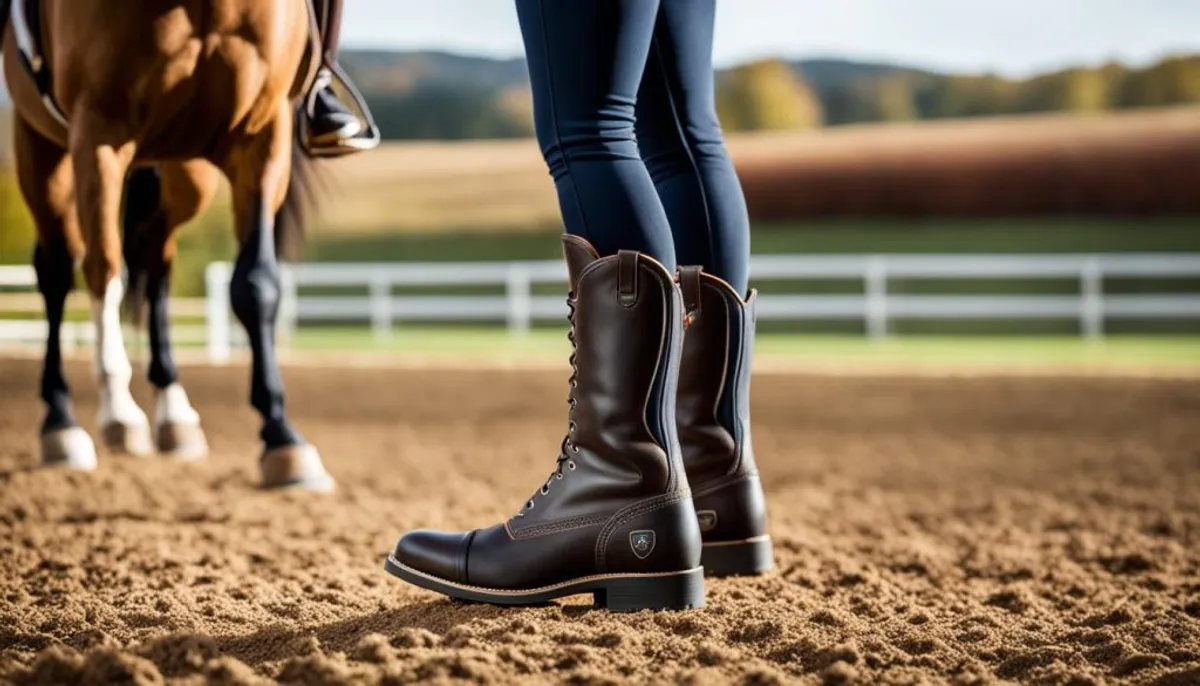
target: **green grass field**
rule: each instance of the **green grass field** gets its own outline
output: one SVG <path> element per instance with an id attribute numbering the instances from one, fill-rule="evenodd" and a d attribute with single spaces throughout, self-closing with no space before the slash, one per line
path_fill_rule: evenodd
<path id="1" fill-rule="evenodd" d="M 828 367 L 844 371 L 915 368 L 919 367 L 944 370 L 991 368 L 1010 370 L 1024 368 L 1047 371 L 1124 370 L 1200 373 L 1200 336 L 1115 337 L 1091 342 L 1077 337 L 930 337 L 926 336 L 894 337 L 875 342 L 858 336 L 767 334 L 758 337 L 755 361 L 763 368 L 791 367 L 808 368 Z M 407 327 L 395 330 L 389 339 L 377 339 L 361 328 L 302 328 L 290 341 L 291 350 L 319 354 L 349 351 L 380 357 L 443 362 L 564 364 L 571 350 L 563 329 L 540 329 L 524 335 L 512 335 L 498 327 Z"/>
<path id="2" fill-rule="evenodd" d="M 1155 251 L 1178 252 L 1200 251 L 1200 217 L 1153 217 L 1149 218 L 1045 218 L 978 220 L 937 219 L 919 220 L 822 220 L 755 224 L 751 234 L 753 254 L 910 253 L 1034 253 Z M 316 261 L 411 261 L 553 259 L 561 257 L 561 246 L 553 229 L 535 231 L 484 233 L 464 230 L 432 234 L 397 231 L 393 233 L 367 234 L 316 233 L 311 240 L 309 256 Z"/>

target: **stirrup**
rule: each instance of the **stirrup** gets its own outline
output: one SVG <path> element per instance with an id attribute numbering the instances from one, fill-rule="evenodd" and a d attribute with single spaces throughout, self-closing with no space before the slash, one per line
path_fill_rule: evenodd
<path id="1" fill-rule="evenodd" d="M 335 158 L 377 148 L 381 141 L 381 133 L 364 98 L 340 65 L 334 64 L 321 69 L 303 104 L 298 111 L 299 125 L 296 130 L 300 145 L 307 156 L 314 158 Z M 310 135 L 310 121 L 314 111 L 317 94 L 326 87 L 332 85 L 336 80 L 351 97 L 353 108 L 366 125 L 358 135 L 342 140 L 333 145 L 316 145 Z"/>

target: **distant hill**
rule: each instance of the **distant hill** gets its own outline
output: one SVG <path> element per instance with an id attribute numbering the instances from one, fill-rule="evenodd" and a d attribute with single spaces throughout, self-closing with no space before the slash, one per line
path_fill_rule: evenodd
<path id="1" fill-rule="evenodd" d="M 386 138 L 463 138 L 520 136 L 531 134 L 528 73 L 522 58 L 498 60 L 433 51 L 404 52 L 351 50 L 342 52 L 341 60 L 370 103 Z M 836 124 L 875 119 L 879 108 L 862 102 L 883 84 L 902 80 L 920 89 L 947 79 L 946 75 L 900 65 L 827 58 L 788 61 L 787 66 L 812 90 L 823 106 L 826 123 Z"/>
<path id="2" fill-rule="evenodd" d="M 944 74 L 926 70 L 890 64 L 856 61 L 833 58 L 812 58 L 801 60 L 790 61 L 788 64 L 805 78 L 810 85 L 819 90 L 838 87 L 863 79 L 879 80 L 900 77 L 922 80 L 944 77 Z"/>
<path id="3" fill-rule="evenodd" d="M 501 60 L 433 51 L 404 52 L 347 50 L 340 55 L 341 62 L 362 89 L 378 93 L 405 93 L 419 88 L 501 90 L 513 87 L 525 87 L 529 83 L 524 59 L 520 58 Z"/>
<path id="4" fill-rule="evenodd" d="M 1091 112 L 1200 103 L 1200 55 L 1171 56 L 1146 67 L 1130 68 L 1120 64 L 1080 66 L 1018 80 L 991 75 L 942 73 L 903 65 L 823 57 L 791 61 L 769 60 L 720 72 L 720 90 L 726 103 L 757 103 L 762 114 L 785 112 L 799 102 L 813 117 L 744 117 L 745 124 L 728 119 L 728 128 L 771 128 L 1007 115 L 1056 111 Z M 532 110 L 527 70 L 523 58 L 496 59 L 434 51 L 343 50 L 341 60 L 366 97 L 386 139 L 462 139 L 522 137 L 532 135 Z M 0 110 L 7 106 L 8 99 L 0 83 Z"/>
<path id="5" fill-rule="evenodd" d="M 442 88 L 504 90 L 517 87 L 528 87 L 528 76 L 524 58 L 500 60 L 433 51 L 370 51 L 348 50 L 341 54 L 342 63 L 365 91 L 403 93 L 419 88 Z M 864 79 L 880 79 L 900 76 L 920 79 L 937 78 L 945 75 L 925 70 L 892 64 L 856 61 L 833 58 L 815 58 L 789 61 L 789 65 L 817 89 L 833 88 Z"/>

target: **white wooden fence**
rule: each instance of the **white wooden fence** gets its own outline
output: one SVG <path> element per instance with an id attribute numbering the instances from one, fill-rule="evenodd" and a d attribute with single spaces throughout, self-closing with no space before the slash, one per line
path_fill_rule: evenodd
<path id="1" fill-rule="evenodd" d="M 44 318 L 44 306 L 41 296 L 36 293 L 36 275 L 33 267 L 22 265 L 0 265 L 0 314 L 0 345 L 43 343 L 47 336 L 48 328 Z M 189 317 L 193 324 L 175 324 L 172 328 L 173 341 L 183 345 L 204 345 L 208 340 L 207 325 L 198 323 L 206 314 L 204 299 L 172 298 L 169 308 L 173 317 Z M 64 348 L 69 349 L 91 345 L 95 339 L 94 327 L 89 317 L 88 321 L 65 321 L 62 326 L 60 339 Z M 88 295 L 81 289 L 76 289 L 68 299 L 67 310 L 88 312 L 90 308 Z M 137 345 L 145 341 L 145 332 L 139 335 L 126 331 L 127 344 Z M 4 314 L 17 315 L 17 318 L 4 318 Z"/>
<path id="2" fill-rule="evenodd" d="M 840 319 L 862 320 L 869 337 L 886 337 L 892 318 L 965 319 L 1030 318 L 1078 320 L 1082 336 L 1103 337 L 1106 318 L 1147 319 L 1200 318 L 1200 294 L 1106 294 L 1103 281 L 1109 278 L 1145 278 L 1200 277 L 1200 254 L 1135 253 L 1092 255 L 768 255 L 752 257 L 751 273 L 754 280 L 854 279 L 863 282 L 862 294 L 762 295 L 757 309 L 760 320 Z M 478 263 L 394 263 L 304 264 L 285 269 L 281 327 L 284 336 L 306 321 L 370 323 L 376 337 L 388 337 L 398 322 L 502 322 L 514 333 L 527 332 L 534 321 L 557 320 L 568 314 L 562 295 L 534 295 L 534 284 L 564 284 L 567 274 L 561 260 Z M 1076 279 L 1080 287 L 1077 295 L 922 295 L 889 293 L 889 280 L 896 278 L 943 279 Z M 229 263 L 212 263 L 207 271 L 208 354 L 215 361 L 228 360 L 233 343 L 242 335 L 230 316 L 228 285 L 232 267 Z M 397 295 L 394 287 L 491 286 L 504 292 L 493 295 Z M 305 288 L 361 289 L 355 295 L 304 295 Z"/>
<path id="3" fill-rule="evenodd" d="M 1076 320 L 1084 337 L 1103 337 L 1107 319 L 1171 319 L 1200 318 L 1200 293 L 1162 294 L 1117 294 L 1104 291 L 1106 278 L 1200 278 L 1200 253 L 1172 254 L 1133 253 L 1093 255 L 769 255 L 752 257 L 751 274 L 755 281 L 791 281 L 815 279 L 857 280 L 863 285 L 860 294 L 763 294 L 757 312 L 763 320 L 837 319 L 862 321 L 869 337 L 883 338 L 893 319 L 966 319 L 1031 318 Z M 503 322 L 513 333 L 527 332 L 535 321 L 560 320 L 568 313 L 562 295 L 534 295 L 534 284 L 564 284 L 567 275 L 561 260 L 477 263 L 396 263 L 306 264 L 284 268 L 281 339 L 306 322 L 369 323 L 377 337 L 388 337 L 398 322 Z M 206 272 L 205 327 L 175 327 L 181 343 L 205 341 L 210 359 L 216 362 L 228 360 L 234 347 L 245 339 L 230 313 L 228 291 L 232 265 L 220 261 L 209 265 Z M 1072 279 L 1078 282 L 1077 295 L 920 295 L 889 292 L 889 281 L 902 278 L 929 279 Z M 41 318 L 0 321 L 0 342 L 44 340 L 46 327 Z M 36 281 L 32 267 L 0 267 L 0 288 L 34 289 Z M 395 287 L 448 288 L 490 285 L 497 293 L 462 295 L 395 294 Z M 92 341 L 90 321 L 64 326 L 66 345 Z M 313 289 L 358 290 L 348 295 L 305 294 Z"/>

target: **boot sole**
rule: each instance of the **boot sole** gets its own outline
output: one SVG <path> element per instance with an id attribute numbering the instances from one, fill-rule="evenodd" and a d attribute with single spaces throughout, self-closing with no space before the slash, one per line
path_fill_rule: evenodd
<path id="1" fill-rule="evenodd" d="M 703 544 L 701 558 L 702 566 L 706 574 L 713 577 L 761 575 L 771 570 L 774 566 L 772 541 L 768 535 L 757 537 L 740 541 L 722 541 Z"/>
<path id="2" fill-rule="evenodd" d="M 683 610 L 703 607 L 705 600 L 704 569 L 700 567 L 687 571 L 651 574 L 616 574 L 587 576 L 533 589 L 493 589 L 460 584 L 430 575 L 403 564 L 389 554 L 384 566 L 388 573 L 417 586 L 463 600 L 500 605 L 529 605 L 544 604 L 552 600 L 573 595 L 591 593 L 596 606 L 615 612 L 632 612 L 642 610 Z"/>

